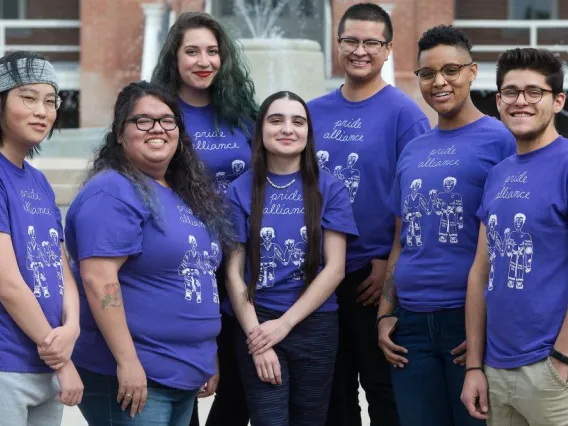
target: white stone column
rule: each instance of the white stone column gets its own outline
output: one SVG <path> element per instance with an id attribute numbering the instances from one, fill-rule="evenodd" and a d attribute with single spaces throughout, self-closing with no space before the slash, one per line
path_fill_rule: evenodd
<path id="1" fill-rule="evenodd" d="M 384 64 L 381 73 L 383 80 L 387 83 L 395 87 L 395 78 L 394 55 L 394 48 L 390 55 L 388 59 Z M 379 5 L 392 17 L 392 12 L 395 6 L 395 3 L 384 3 Z"/>
<path id="2" fill-rule="evenodd" d="M 150 80 L 154 68 L 157 62 L 160 50 L 158 38 L 161 26 L 163 10 L 163 4 L 159 3 L 153 3 L 151 4 L 142 4 L 145 18 L 144 37 L 142 58 L 141 71 L 141 79 L 146 80 Z"/>

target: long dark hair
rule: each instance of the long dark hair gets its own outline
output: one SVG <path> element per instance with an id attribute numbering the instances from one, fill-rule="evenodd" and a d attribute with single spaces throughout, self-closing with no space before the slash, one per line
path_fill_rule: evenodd
<path id="1" fill-rule="evenodd" d="M 187 135 L 180 110 L 176 99 L 164 89 L 156 85 L 144 81 L 129 83 L 119 94 L 114 109 L 114 117 L 111 129 L 105 136 L 103 144 L 95 154 L 94 162 L 88 173 L 87 179 L 85 183 L 98 173 L 107 170 L 115 170 L 130 180 L 146 204 L 158 220 L 158 214 L 156 209 L 154 193 L 149 186 L 147 177 L 135 167 L 127 157 L 122 145 L 119 141 L 123 134 L 127 120 L 138 101 L 143 97 L 150 96 L 160 100 L 170 108 L 177 120 L 179 129 L 179 139 L 177 149 L 167 168 L 165 179 L 169 186 L 184 202 L 188 204 L 199 219 L 203 221 L 211 234 L 219 240 L 224 250 L 231 250 L 233 239 L 232 227 L 229 221 L 221 198 L 214 191 L 211 179 L 197 155 L 190 139 Z"/>
<path id="2" fill-rule="evenodd" d="M 307 230 L 307 249 L 304 269 L 305 289 L 315 278 L 319 270 L 322 231 L 321 224 L 322 197 L 319 188 L 319 169 L 315 149 L 312 122 L 307 106 L 303 100 L 297 94 L 287 91 L 281 91 L 270 96 L 262 103 L 256 123 L 256 128 L 252 143 L 252 161 L 253 181 L 251 207 L 250 226 L 247 249 L 249 254 L 252 280 L 248 288 L 248 299 L 252 302 L 255 296 L 256 286 L 260 276 L 260 249 L 261 243 L 260 234 L 265 202 L 265 190 L 268 172 L 267 157 L 267 152 L 263 142 L 263 132 L 264 120 L 269 108 L 274 101 L 281 99 L 287 99 L 301 103 L 306 112 L 308 128 L 307 144 L 301 155 L 300 169 L 302 181 L 304 205 L 304 219 Z"/>
<path id="3" fill-rule="evenodd" d="M 13 51 L 0 58 L 0 65 L 5 66 L 8 74 L 10 78 L 19 84 L 23 84 L 26 77 L 31 77 L 32 81 L 36 77 L 33 73 L 33 65 L 34 61 L 39 60 L 48 61 L 45 57 L 36 53 L 25 51 Z M 8 94 L 10 90 L 0 92 L 0 147 L 2 147 L 4 134 L 3 128 Z M 51 138 L 55 129 L 58 129 L 60 125 L 60 116 L 57 112 L 54 123 L 47 136 L 47 140 Z M 27 157 L 32 158 L 42 150 L 39 144 L 28 150 Z M 19 60 L 25 60 L 25 73 L 28 75 L 20 75 L 21 70 L 18 66 Z"/>
<path id="4" fill-rule="evenodd" d="M 177 94 L 183 82 L 180 76 L 177 63 L 177 54 L 186 31 L 190 29 L 207 28 L 215 35 L 218 44 L 221 61 L 221 66 L 211 86 L 212 104 L 214 108 L 216 125 L 222 122 L 227 124 L 231 129 L 240 128 L 246 135 L 250 137 L 250 129 L 256 118 L 257 108 L 255 100 L 255 89 L 242 53 L 235 42 L 218 21 L 205 12 L 187 12 L 181 14 L 170 30 L 160 53 L 157 65 L 153 72 L 152 81 L 164 86 L 171 92 Z"/>

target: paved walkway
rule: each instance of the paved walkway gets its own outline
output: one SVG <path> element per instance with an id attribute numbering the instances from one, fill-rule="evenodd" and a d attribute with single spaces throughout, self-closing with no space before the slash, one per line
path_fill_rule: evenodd
<path id="1" fill-rule="evenodd" d="M 75 407 L 71 408 L 66 407 L 64 413 L 62 426 L 88 426 L 87 423 L 82 416 L 78 408 Z M 210 397 L 203 400 L 200 400 L 199 405 L 200 418 L 205 419 L 213 401 L 213 397 Z M 364 415 L 363 422 L 363 426 L 370 426 L 370 422 L 367 413 L 367 406 L 363 392 L 360 388 L 360 402 Z M 203 420 L 202 424 L 204 424 Z"/>

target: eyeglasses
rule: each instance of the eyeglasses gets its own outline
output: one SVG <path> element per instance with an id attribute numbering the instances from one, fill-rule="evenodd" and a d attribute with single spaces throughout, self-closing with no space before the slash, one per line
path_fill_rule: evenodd
<path id="1" fill-rule="evenodd" d="M 449 82 L 454 81 L 458 79 L 462 68 L 470 66 L 474 63 L 472 62 L 465 64 L 447 64 L 438 69 L 427 67 L 421 68 L 415 71 L 414 70 L 414 74 L 419 77 L 421 81 L 425 82 L 434 80 L 439 72 L 441 73 L 445 80 Z"/>
<path id="2" fill-rule="evenodd" d="M 46 110 L 53 111 L 58 110 L 62 103 L 61 97 L 57 96 L 50 96 L 43 100 L 43 103 L 46 109 Z M 24 106 L 30 109 L 36 109 L 40 101 L 39 96 L 28 94 L 23 95 L 18 95 L 22 100 Z"/>
<path id="3" fill-rule="evenodd" d="M 510 88 L 506 88 L 499 91 L 501 99 L 503 102 L 509 105 L 512 105 L 516 103 L 520 94 L 522 93 L 524 98 L 527 103 L 531 104 L 535 104 L 540 102 L 545 93 L 553 93 L 553 91 L 537 87 L 529 87 L 522 90 L 517 89 L 512 87 Z"/>
<path id="4" fill-rule="evenodd" d="M 388 41 L 377 40 L 375 39 L 359 40 L 355 38 L 347 37 L 343 38 L 339 37 L 338 40 L 341 51 L 347 54 L 353 53 L 362 44 L 364 49 L 368 54 L 373 55 L 378 54 L 384 46 L 388 45 Z"/>
<path id="5" fill-rule="evenodd" d="M 175 129 L 178 125 L 177 118 L 172 116 L 168 116 L 155 119 L 148 117 L 133 117 L 125 121 L 128 123 L 135 123 L 138 130 L 145 131 L 150 131 L 155 127 L 155 123 L 158 122 L 164 131 L 171 131 Z"/>

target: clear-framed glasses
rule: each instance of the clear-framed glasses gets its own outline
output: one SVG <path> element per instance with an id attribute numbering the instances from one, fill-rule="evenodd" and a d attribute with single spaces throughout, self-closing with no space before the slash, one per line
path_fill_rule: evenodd
<path id="1" fill-rule="evenodd" d="M 355 38 L 349 37 L 339 37 L 338 41 L 341 51 L 347 54 L 353 53 L 362 43 L 364 51 L 371 55 L 375 55 L 379 53 L 384 46 L 388 45 L 389 42 L 380 40 L 373 39 L 361 40 Z"/>
<path id="2" fill-rule="evenodd" d="M 154 128 L 157 121 L 164 131 L 172 131 L 178 126 L 178 122 L 176 117 L 172 116 L 167 116 L 159 118 L 152 118 L 144 116 L 136 116 L 126 120 L 127 123 L 134 123 L 139 130 L 144 131 L 148 131 Z"/>
<path id="3" fill-rule="evenodd" d="M 509 87 L 500 90 L 499 92 L 502 101 L 508 105 L 512 105 L 516 103 L 520 94 L 522 93 L 524 98 L 527 103 L 531 104 L 535 104 L 540 102 L 545 93 L 554 93 L 550 90 L 537 87 L 528 87 L 523 90 L 518 89 L 513 87 Z"/>
<path id="4" fill-rule="evenodd" d="M 439 71 L 447 82 L 457 80 L 463 67 L 470 66 L 474 63 L 472 62 L 465 64 L 447 64 L 438 69 L 428 67 L 424 67 L 414 71 L 414 74 L 419 77 L 422 82 L 426 82 L 433 81 L 436 77 Z"/>
<path id="5" fill-rule="evenodd" d="M 33 94 L 24 94 L 18 95 L 22 100 L 24 106 L 30 109 L 35 109 L 40 101 L 40 96 Z M 54 96 L 50 96 L 46 97 L 43 101 L 44 107 L 45 105 L 46 110 L 54 111 L 59 109 L 62 103 L 62 99 L 56 95 Z"/>

